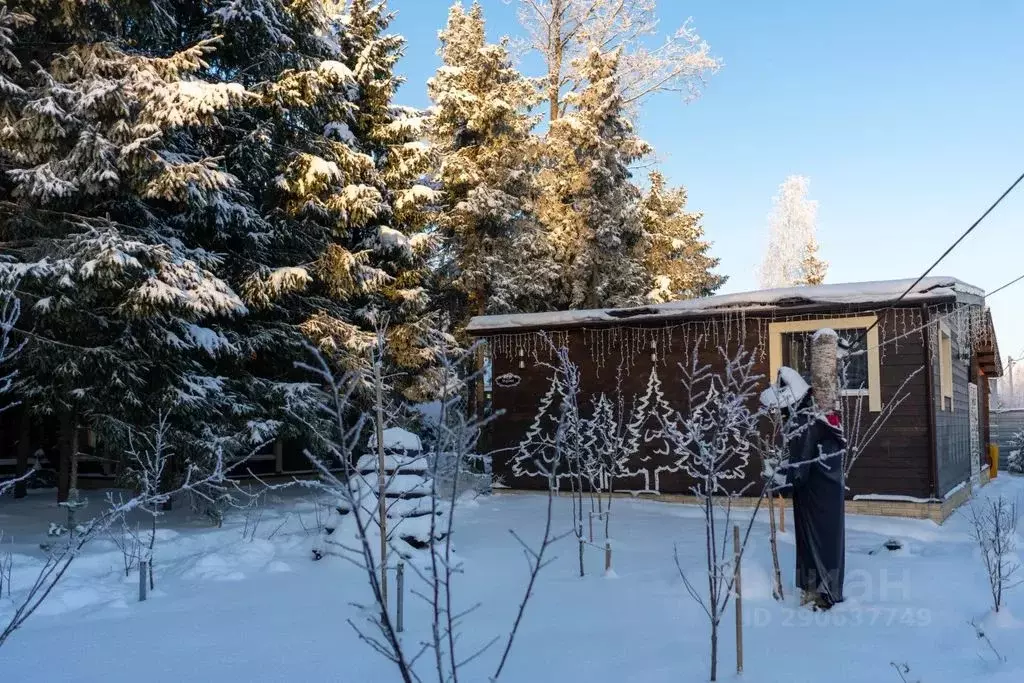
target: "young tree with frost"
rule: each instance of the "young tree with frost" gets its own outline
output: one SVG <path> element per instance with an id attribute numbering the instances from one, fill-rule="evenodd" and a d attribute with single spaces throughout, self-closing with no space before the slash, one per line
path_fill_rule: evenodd
<path id="1" fill-rule="evenodd" d="M 431 616 L 428 638 L 412 652 L 407 641 L 399 635 L 381 576 L 380 534 L 374 531 L 379 508 L 364 501 L 365 486 L 351 486 L 351 480 L 357 476 L 355 454 L 369 420 L 354 407 L 365 380 L 353 371 L 337 377 L 324 356 L 314 350 L 315 363 L 303 367 L 317 376 L 317 384 L 326 389 L 321 408 L 336 425 L 333 433 L 321 435 L 330 445 L 331 459 L 343 472 L 339 475 L 320 459 L 311 455 L 323 478 L 314 484 L 336 498 L 347 512 L 344 517 L 350 531 L 343 555 L 365 570 L 371 593 L 371 605 L 361 605 L 369 629 L 352 619 L 347 620 L 360 639 L 393 664 L 400 679 L 408 683 L 434 677 L 440 683 L 457 682 L 468 664 L 477 660 L 494 645 L 504 644 L 488 680 L 499 680 L 507 664 L 540 571 L 548 564 L 551 545 L 558 540 L 552 529 L 553 493 L 549 494 L 543 535 L 536 549 L 528 545 L 513 530 L 509 531 L 522 545 L 528 561 L 528 578 L 524 593 L 508 634 L 497 636 L 468 652 L 463 644 L 463 628 L 476 607 L 458 610 L 456 576 L 460 575 L 460 565 L 451 545 L 458 504 L 457 476 L 473 454 L 483 421 L 468 412 L 466 402 L 474 378 L 465 378 L 462 369 L 475 355 L 475 349 L 460 352 L 448 335 L 435 338 L 431 347 L 437 354 L 432 366 L 439 373 L 441 409 L 435 427 L 436 451 L 431 457 L 429 507 L 413 521 L 424 520 L 425 563 L 412 562 L 407 565 L 424 586 L 411 592 L 428 604 Z M 448 465 L 454 464 L 454 478 L 448 478 L 451 487 L 440 488 L 442 455 Z M 385 485 L 403 476 L 399 467 Z M 450 514 L 439 514 L 443 507 Z"/>
<path id="2" fill-rule="evenodd" d="M 524 47 L 540 54 L 545 66 L 544 88 L 550 122 L 556 120 L 573 108 L 569 94 L 583 89 L 591 77 L 582 67 L 582 60 L 594 45 L 605 56 L 621 51 L 621 76 L 615 85 L 625 107 L 632 108 L 651 95 L 660 92 L 679 92 L 688 100 L 699 96 L 707 76 L 720 69 L 720 61 L 711 55 L 709 45 L 698 36 L 689 19 L 671 34 L 660 37 L 656 0 L 519 0 L 519 18 L 527 36 Z"/>
<path id="3" fill-rule="evenodd" d="M 759 410 L 752 409 L 762 377 L 755 372 L 755 356 L 742 349 L 731 355 L 720 349 L 724 367 L 715 372 L 710 365 L 701 363 L 699 351 L 702 341 L 695 344 L 691 362 L 680 365 L 682 386 L 686 401 L 686 412 L 677 412 L 663 424 L 663 432 L 678 463 L 695 481 L 691 492 L 700 499 L 706 530 L 705 556 L 706 590 L 683 569 L 677 552 L 676 563 L 687 591 L 704 610 L 709 619 L 711 656 L 710 680 L 717 681 L 718 634 L 733 592 L 735 567 L 734 553 L 729 550 L 732 522 L 732 499 L 743 494 L 748 487 L 738 490 L 730 483 L 743 479 L 758 433 Z M 754 519 L 752 514 L 746 530 L 737 560 L 742 558 Z"/>
<path id="4" fill-rule="evenodd" d="M 973 501 L 968 505 L 966 514 L 971 525 L 972 536 L 979 546 L 981 558 L 986 572 L 994 611 L 998 613 L 1002 609 L 1005 592 L 1021 584 L 1024 580 L 1019 576 L 1022 566 L 1017 551 L 1017 527 L 1020 517 L 1020 505 L 1018 500 L 1010 500 L 1003 496 L 998 496 L 982 501 Z"/>
<path id="5" fill-rule="evenodd" d="M 440 33 L 442 65 L 426 86 L 434 104 L 430 120 L 430 137 L 440 161 L 437 176 L 443 193 L 436 219 L 443 245 L 440 261 L 443 296 L 458 328 L 474 315 L 542 310 L 548 306 L 547 297 L 554 268 L 544 236 L 533 213 L 537 190 L 535 179 L 539 163 L 539 143 L 531 131 L 537 120 L 527 113 L 539 100 L 534 82 L 523 77 L 513 66 L 504 41 L 495 45 L 486 43 L 483 11 L 476 1 L 467 12 L 458 2 L 450 8 L 446 27 Z"/>
<path id="6" fill-rule="evenodd" d="M 816 238 L 818 202 L 807 198 L 809 179 L 803 176 L 790 176 L 780 185 L 778 195 L 773 198 L 773 210 L 769 217 L 769 235 L 764 257 L 758 272 L 760 286 L 765 289 L 820 284 L 824 281 L 828 265 L 816 256 L 818 248 Z"/>
<path id="7" fill-rule="evenodd" d="M 651 287 L 644 259 L 651 242 L 644 228 L 638 188 L 632 183 L 629 165 L 649 153 L 650 146 L 637 136 L 623 109 L 624 103 L 618 85 L 619 51 L 604 54 L 596 47 L 579 60 L 578 67 L 588 83 L 583 89 L 567 96 L 573 107 L 570 113 L 553 122 L 546 137 L 547 167 L 540 172 L 541 198 L 539 204 L 539 215 L 544 224 L 559 267 L 559 273 L 551 304 L 558 308 L 598 308 L 623 306 L 640 303 Z"/>
<path id="8" fill-rule="evenodd" d="M 719 266 L 720 259 L 708 255 L 712 244 L 705 239 L 700 214 L 686 211 L 687 194 L 685 188 L 669 188 L 661 172 L 654 171 L 649 174 L 650 186 L 641 200 L 641 211 L 645 231 L 650 235 L 651 245 L 646 258 L 646 268 L 653 280 L 653 287 L 646 297 L 653 303 L 713 295 L 728 279 L 712 271 Z"/>

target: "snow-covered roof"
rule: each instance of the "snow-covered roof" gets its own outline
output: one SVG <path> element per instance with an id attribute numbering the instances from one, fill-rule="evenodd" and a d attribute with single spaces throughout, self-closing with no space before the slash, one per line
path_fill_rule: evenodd
<path id="1" fill-rule="evenodd" d="M 895 280 L 794 287 L 718 295 L 631 308 L 578 310 L 522 314 L 479 316 L 472 319 L 467 328 L 468 333 L 484 336 L 490 333 L 518 329 L 544 329 L 619 322 L 644 322 L 711 314 L 768 312 L 791 307 L 818 305 L 858 306 L 893 302 L 911 286 L 916 278 Z M 952 277 L 933 276 L 924 278 L 903 298 L 901 302 L 914 303 L 950 299 L 971 299 L 983 303 L 984 291 Z"/>

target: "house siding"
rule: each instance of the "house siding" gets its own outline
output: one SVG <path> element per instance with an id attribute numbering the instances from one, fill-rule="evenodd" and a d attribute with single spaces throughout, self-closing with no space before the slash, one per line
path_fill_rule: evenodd
<path id="1" fill-rule="evenodd" d="M 927 418 L 930 409 L 923 366 L 925 337 L 919 330 L 922 321 L 920 308 L 900 308 L 882 312 L 879 327 L 884 346 L 880 361 L 881 396 L 883 405 L 892 400 L 905 381 L 908 395 L 857 461 L 848 481 L 849 495 L 869 493 L 928 497 L 931 493 L 931 452 Z M 528 352 L 521 356 L 506 349 L 492 358 L 492 374 L 496 378 L 509 372 L 520 380 L 513 388 L 494 383 L 491 408 L 505 411 L 486 428 L 482 441 L 483 450 L 494 452 L 494 471 L 504 485 L 516 488 L 546 488 L 545 479 L 514 476 L 510 467 L 518 445 L 533 423 L 540 398 L 548 391 L 551 369 L 535 363 Z M 686 407 L 677 364 L 688 362 L 693 341 L 702 334 L 705 342 L 698 349 L 701 362 L 723 365 L 717 349 L 725 340 L 727 353 L 733 354 L 741 344 L 748 349 L 758 349 L 755 371 L 764 377 L 761 388 L 766 387 L 769 364 L 765 332 L 768 323 L 789 320 L 784 314 L 770 317 L 748 317 L 743 323 L 708 320 L 692 324 L 694 334 L 673 333 L 671 343 L 658 345 L 658 373 L 666 399 L 674 409 L 685 412 Z M 581 367 L 580 409 L 588 415 L 591 403 L 601 392 L 614 393 L 618 365 L 628 366 L 622 374 L 621 385 L 627 409 L 635 397 L 645 392 L 652 365 L 649 351 L 623 331 L 619 345 L 594 341 L 593 331 L 575 327 L 562 333 L 557 343 L 566 343 L 571 359 Z M 688 495 L 694 482 L 682 472 L 660 472 L 660 493 Z M 737 490 L 758 478 L 756 459 L 751 456 L 744 480 L 735 482 Z M 859 428 L 861 434 L 878 414 L 869 412 L 865 396 Z M 640 457 L 668 464 L 668 459 L 642 447 Z M 863 314 L 871 311 L 838 310 L 820 316 L 824 318 Z M 640 481 L 616 482 L 616 488 L 642 488 Z M 741 335 L 713 329 L 730 325 L 745 332 Z M 858 431 L 846 424 L 849 434 Z M 646 327 L 648 334 L 660 328 Z M 529 335 L 518 335 L 519 343 Z M 519 368 L 520 358 L 526 367 Z"/>
<path id="2" fill-rule="evenodd" d="M 933 380 L 933 394 L 932 407 L 936 432 L 935 439 L 938 481 L 936 495 L 941 498 L 961 483 L 970 478 L 971 470 L 969 405 L 970 357 L 962 360 L 960 341 L 955 334 L 951 335 L 953 407 L 952 411 L 943 409 L 943 402 L 941 394 L 941 360 L 939 354 L 939 333 L 930 335 L 928 353 Z"/>

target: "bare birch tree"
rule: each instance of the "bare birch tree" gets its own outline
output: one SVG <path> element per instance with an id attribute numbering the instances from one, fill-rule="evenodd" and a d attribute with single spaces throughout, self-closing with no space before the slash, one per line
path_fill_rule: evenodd
<path id="1" fill-rule="evenodd" d="M 622 51 L 620 90 L 627 108 L 637 106 L 648 96 L 660 92 L 679 92 L 688 100 L 699 96 L 708 76 L 720 69 L 721 61 L 711 55 L 710 47 L 697 33 L 689 19 L 674 31 L 666 34 L 660 31 L 656 0 L 519 0 L 519 18 L 526 35 L 522 48 L 540 53 L 545 65 L 545 88 L 550 121 L 557 120 L 567 109 L 566 94 L 581 89 L 584 80 L 573 64 L 593 45 L 605 54 L 618 50 Z"/>

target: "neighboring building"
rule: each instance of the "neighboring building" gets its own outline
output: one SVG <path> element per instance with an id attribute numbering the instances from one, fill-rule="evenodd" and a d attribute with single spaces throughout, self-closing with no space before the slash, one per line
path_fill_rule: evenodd
<path id="1" fill-rule="evenodd" d="M 741 345 L 755 354 L 765 385 L 783 363 L 806 373 L 809 334 L 827 326 L 868 351 L 850 357 L 844 381 L 843 404 L 848 434 L 862 433 L 889 402 L 898 401 L 887 421 L 857 461 L 848 481 L 853 510 L 943 518 L 970 494 L 971 486 L 987 477 L 989 378 L 1001 375 L 995 331 L 981 290 L 950 277 L 923 278 L 898 304 L 892 303 L 913 284 L 912 280 L 813 286 L 733 294 L 626 309 L 592 310 L 477 317 L 468 326 L 469 333 L 488 342 L 491 410 L 504 410 L 486 429 L 481 450 L 494 452 L 494 472 L 507 487 L 533 489 L 546 487 L 545 479 L 531 475 L 529 457 L 519 448 L 533 425 L 542 430 L 538 406 L 557 411 L 557 400 L 551 400 L 550 343 L 566 347 L 581 371 L 581 409 L 588 409 L 601 394 L 622 399 L 635 433 L 644 434 L 626 475 L 614 483 L 618 492 L 689 495 L 692 480 L 663 454 L 654 429 L 659 409 L 685 410 L 678 380 L 678 364 L 687 362 L 695 348 L 704 362 L 722 366 L 720 347 L 732 355 Z M 752 458 L 735 484 L 737 490 L 759 476 Z"/>

